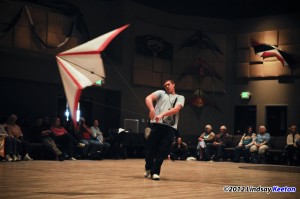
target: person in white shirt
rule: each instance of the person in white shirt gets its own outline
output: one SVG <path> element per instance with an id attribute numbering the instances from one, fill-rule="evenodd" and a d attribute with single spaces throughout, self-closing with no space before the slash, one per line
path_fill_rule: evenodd
<path id="1" fill-rule="evenodd" d="M 173 80 L 168 80 L 164 82 L 164 86 L 165 90 L 158 90 L 150 94 L 145 98 L 145 102 L 149 110 L 150 126 L 151 132 L 146 141 L 145 152 L 145 170 L 144 177 L 150 177 L 154 180 L 160 180 L 160 176 L 161 167 L 165 158 L 167 157 L 171 150 L 171 146 L 174 139 L 175 134 L 177 134 L 177 126 L 179 118 L 179 111 L 183 108 L 185 100 L 184 95 L 179 95 L 175 93 L 175 84 Z"/>
<path id="2" fill-rule="evenodd" d="M 90 127 L 92 133 L 91 138 L 92 136 L 92 139 L 98 140 L 100 143 L 103 150 L 103 151 L 107 152 L 107 150 L 112 146 L 107 142 L 105 142 L 105 138 L 104 138 L 103 134 L 99 128 L 99 122 L 98 120 L 94 120 L 93 124 L 94 125 Z"/>
<path id="3" fill-rule="evenodd" d="M 297 157 L 297 153 L 298 155 L 300 150 L 300 144 L 299 146 L 300 140 L 300 136 L 296 125 L 291 125 L 288 130 L 287 140 L 287 144 L 286 148 L 288 160 L 288 165 L 296 165 L 296 164 L 298 160 L 297 159 L 299 155 Z"/>

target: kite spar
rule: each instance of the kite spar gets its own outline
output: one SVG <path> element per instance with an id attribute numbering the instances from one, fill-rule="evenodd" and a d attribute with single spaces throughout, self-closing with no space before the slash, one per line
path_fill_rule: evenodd
<path id="1" fill-rule="evenodd" d="M 105 78 L 105 72 L 102 59 L 101 58 L 101 53 L 114 38 L 121 32 L 129 26 L 128 24 L 121 27 L 96 38 L 83 44 L 71 49 L 58 54 L 56 58 L 59 70 L 62 80 L 67 100 L 75 127 L 76 127 L 76 112 L 79 99 L 80 99 L 81 91 L 86 87 L 94 85 L 98 81 L 103 81 Z"/>

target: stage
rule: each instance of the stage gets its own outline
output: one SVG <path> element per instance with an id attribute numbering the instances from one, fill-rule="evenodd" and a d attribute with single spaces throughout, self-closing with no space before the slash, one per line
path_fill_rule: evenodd
<path id="1" fill-rule="evenodd" d="M 61 162 L 57 161 L 43 161 L 37 160 L 31 161 L 9 162 L 0 162 L 0 199 L 11 198 L 48 198 L 116 198 L 185 198 L 264 198 L 300 198 L 300 167 L 295 167 L 279 165 L 263 165 L 240 163 L 224 162 L 174 161 L 166 160 L 163 164 L 160 181 L 154 181 L 143 176 L 144 170 L 144 159 L 134 159 L 116 160 L 109 159 L 105 160 L 89 160 L 65 161 Z M 274 185 L 284 189 L 296 187 L 297 191 L 292 193 L 282 192 L 280 193 L 272 191 L 269 194 L 265 192 L 223 192 L 224 186 L 240 186 L 238 187 L 226 187 L 225 189 L 230 190 L 246 189 L 248 185 L 248 191 L 261 190 L 271 187 L 274 191 Z"/>

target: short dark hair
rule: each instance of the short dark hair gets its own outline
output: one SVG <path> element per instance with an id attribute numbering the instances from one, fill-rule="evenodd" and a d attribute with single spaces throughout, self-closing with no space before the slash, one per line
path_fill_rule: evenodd
<path id="1" fill-rule="evenodd" d="M 164 81 L 163 84 L 163 85 L 167 82 L 169 81 L 173 84 L 175 84 L 173 80 L 169 79 L 168 79 Z"/>

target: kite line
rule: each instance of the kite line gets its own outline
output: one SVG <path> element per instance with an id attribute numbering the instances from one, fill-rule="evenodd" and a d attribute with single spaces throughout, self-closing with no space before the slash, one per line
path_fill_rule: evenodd
<path id="1" fill-rule="evenodd" d="M 136 98 L 143 107 L 146 108 L 146 105 L 145 104 L 139 97 L 135 92 L 130 86 L 129 84 L 119 71 L 118 71 L 116 67 L 112 62 L 110 58 L 104 53 L 102 53 L 103 56 L 107 58 L 110 63 L 113 67 L 113 68 L 118 74 L 124 82 L 128 88 Z"/>

